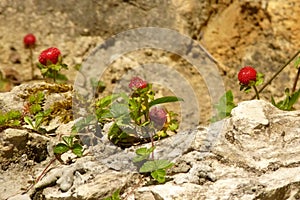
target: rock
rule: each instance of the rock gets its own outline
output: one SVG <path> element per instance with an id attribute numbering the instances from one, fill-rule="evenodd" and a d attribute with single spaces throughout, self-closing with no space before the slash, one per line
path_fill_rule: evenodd
<path id="1" fill-rule="evenodd" d="M 227 131 L 222 133 L 222 137 L 225 137 L 226 142 L 219 140 L 214 149 L 215 153 L 229 159 L 257 170 L 266 170 L 275 166 L 287 166 L 296 162 L 300 157 L 296 155 L 300 148 L 294 144 L 300 139 L 294 136 L 299 134 L 300 130 L 299 126 L 300 124 L 297 120 L 297 112 L 290 112 L 280 111 L 269 103 L 254 100 L 243 102 L 236 108 L 232 111 L 233 117 L 228 122 L 227 127 Z M 249 115 L 245 116 L 245 110 Z"/>
<path id="2" fill-rule="evenodd" d="M 234 108 L 231 113 L 232 115 L 232 119 L 234 128 L 239 130 L 246 134 L 251 134 L 251 130 L 252 131 L 256 129 L 260 129 L 269 125 L 269 121 L 265 115 L 266 110 L 268 107 L 266 106 L 264 101 L 259 101 L 255 100 L 253 101 L 247 102 L 243 102 L 238 105 L 238 107 Z M 267 106 L 271 107 L 271 104 Z"/>
<path id="3" fill-rule="evenodd" d="M 132 162 L 135 149 L 141 146 L 134 147 L 124 150 L 115 147 L 103 136 L 98 138 L 99 142 L 91 149 L 91 154 L 73 160 L 74 163 L 67 165 L 59 165 L 55 167 L 42 178 L 29 193 L 34 199 L 43 196 L 47 199 L 76 198 L 85 199 L 101 199 L 109 196 L 119 188 L 122 198 L 135 199 L 231 199 L 244 199 L 248 200 L 277 198 L 284 199 L 296 197 L 300 183 L 299 146 L 298 136 L 300 132 L 299 123 L 300 111 L 281 111 L 269 103 L 261 100 L 253 100 L 239 103 L 237 107 L 232 110 L 232 117 L 217 122 L 208 127 L 201 127 L 197 130 L 191 131 L 184 131 L 165 139 L 156 142 L 155 158 L 168 159 L 176 164 L 167 171 L 167 182 L 163 184 L 150 184 L 150 179 L 139 175 L 136 167 Z M 149 143 L 142 145 L 149 147 Z"/>
<path id="4" fill-rule="evenodd" d="M 8 200 L 31 200 L 30 196 L 27 194 L 20 194 L 15 196 L 14 196 L 7 199 Z"/>
<path id="5" fill-rule="evenodd" d="M 200 153 L 201 149 L 195 149 L 188 153 L 181 156 L 177 160 L 180 164 L 184 160 L 192 166 L 188 172 L 177 170 L 172 171 L 176 173 L 170 176 L 173 180 L 163 185 L 144 186 L 138 189 L 137 196 L 141 199 L 151 193 L 159 194 L 161 199 L 252 199 L 284 199 L 295 198 L 298 193 L 297 185 L 300 183 L 299 170 L 299 156 L 298 137 L 300 130 L 298 121 L 300 115 L 299 111 L 288 112 L 279 110 L 266 101 L 251 101 L 241 102 L 232 112 L 233 116 L 225 121 L 224 130 L 223 128 L 215 141 L 211 144 L 210 153 L 204 155 Z M 200 137 L 196 137 L 197 143 L 208 141 Z M 198 134 L 209 135 L 204 132 L 209 129 L 206 129 Z"/>

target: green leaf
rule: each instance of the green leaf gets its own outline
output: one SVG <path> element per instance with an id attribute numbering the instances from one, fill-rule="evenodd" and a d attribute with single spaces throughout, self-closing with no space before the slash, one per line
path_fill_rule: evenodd
<path id="1" fill-rule="evenodd" d="M 119 192 L 120 194 L 120 190 L 118 190 L 114 192 L 112 196 L 112 200 L 121 200 L 120 196 Z"/>
<path id="2" fill-rule="evenodd" d="M 275 101 L 273 97 L 271 97 L 271 101 L 273 105 L 282 110 L 289 111 L 293 109 L 293 105 L 297 102 L 300 96 L 300 89 L 296 92 L 295 92 L 292 94 L 290 94 L 290 92 L 288 88 L 286 89 L 285 90 L 285 94 L 286 96 L 284 100 L 280 101 L 277 104 Z"/>
<path id="3" fill-rule="evenodd" d="M 294 65 L 297 69 L 300 67 L 299 64 L 300 66 L 300 57 L 298 57 L 295 62 Z"/>
<path id="4" fill-rule="evenodd" d="M 155 147 L 155 146 L 151 147 L 149 149 L 145 147 L 140 148 L 136 150 L 136 152 L 137 156 L 133 158 L 133 162 L 140 162 L 144 160 L 148 159 L 149 155 L 154 151 Z"/>
<path id="5" fill-rule="evenodd" d="M 165 181 L 166 171 L 163 169 L 160 169 L 156 170 L 152 172 L 151 171 L 151 176 L 160 183 L 165 183 Z"/>
<path id="6" fill-rule="evenodd" d="M 134 157 L 132 161 L 135 163 L 143 161 L 148 159 L 149 155 L 138 155 Z"/>
<path id="7" fill-rule="evenodd" d="M 260 73 L 257 73 L 256 82 L 255 81 L 255 86 L 257 86 L 261 85 L 264 81 L 264 74 Z"/>
<path id="8" fill-rule="evenodd" d="M 184 101 L 182 98 L 174 96 L 165 96 L 167 97 L 162 97 L 154 100 L 149 103 L 149 107 L 151 107 L 158 104 L 167 103 L 171 102 Z"/>
<path id="9" fill-rule="evenodd" d="M 111 107 L 111 111 L 110 111 L 114 118 L 118 118 L 125 115 L 129 115 L 129 111 L 128 106 L 127 104 L 117 103 L 113 103 Z"/>
<path id="10" fill-rule="evenodd" d="M 224 94 L 223 94 L 216 105 L 213 106 L 217 109 L 216 117 L 215 115 L 211 120 L 212 122 L 217 121 L 222 119 L 228 116 L 230 116 L 232 108 L 236 107 L 236 106 L 233 101 L 233 95 L 231 90 L 229 90 Z"/>
<path id="11" fill-rule="evenodd" d="M 121 200 L 120 195 L 120 190 L 119 189 L 117 190 L 113 193 L 111 197 L 108 197 L 103 200 Z"/>
<path id="12" fill-rule="evenodd" d="M 72 152 L 77 156 L 80 157 L 83 155 L 83 149 L 82 145 L 81 145 L 77 143 L 75 144 L 74 144 L 72 148 Z"/>
<path id="13" fill-rule="evenodd" d="M 118 94 L 111 94 L 113 95 L 109 95 L 102 98 L 96 102 L 96 106 L 102 108 L 104 108 L 111 104 L 114 100 L 120 97 L 120 95 Z"/>
<path id="14" fill-rule="evenodd" d="M 95 119 L 95 116 L 93 115 L 90 115 L 86 116 L 87 117 L 81 119 L 75 123 L 72 127 L 72 133 L 78 133 L 82 131 L 83 129 L 91 124 L 92 124 Z"/>
<path id="15" fill-rule="evenodd" d="M 29 110 L 31 114 L 35 114 L 41 111 L 42 109 L 40 104 L 32 104 L 29 109 Z"/>
<path id="16" fill-rule="evenodd" d="M 53 152 L 54 150 L 54 154 L 62 154 L 66 152 L 70 149 L 66 144 L 62 143 L 59 143 L 54 147 Z"/>
<path id="17" fill-rule="evenodd" d="M 59 71 L 63 68 L 62 67 L 60 64 L 56 64 L 54 65 L 50 65 L 49 67 L 53 70 L 58 72 Z"/>
<path id="18" fill-rule="evenodd" d="M 6 115 L 8 120 L 20 119 L 22 115 L 20 111 L 14 110 L 12 110 L 6 113 Z"/>
<path id="19" fill-rule="evenodd" d="M 63 136 L 62 138 L 66 145 L 71 148 L 73 145 L 73 137 L 75 136 Z"/>
<path id="20" fill-rule="evenodd" d="M 140 173 L 152 172 L 159 169 L 165 169 L 169 168 L 173 166 L 173 163 L 172 163 L 167 160 L 150 160 L 152 161 L 148 161 L 144 163 L 142 167 L 141 167 L 139 171 L 140 171 Z"/>
<path id="21" fill-rule="evenodd" d="M 65 74 L 57 73 L 56 78 L 57 80 L 64 81 L 68 81 L 68 80 L 67 76 L 63 75 Z"/>
<path id="22" fill-rule="evenodd" d="M 99 121 L 107 119 L 113 118 L 113 114 L 111 113 L 109 109 L 96 109 L 96 110 L 95 112 L 97 117 Z"/>
<path id="23" fill-rule="evenodd" d="M 48 72 L 48 68 L 42 68 L 41 71 L 42 75 L 44 75 Z"/>
<path id="24" fill-rule="evenodd" d="M 155 146 L 148 148 L 147 147 L 143 147 L 136 150 L 136 154 L 139 155 L 148 155 L 154 151 L 155 150 Z"/>
<path id="25" fill-rule="evenodd" d="M 35 129 L 38 129 L 38 126 L 39 128 L 42 123 L 44 119 L 44 117 L 43 113 L 38 113 L 35 117 L 35 127 L 34 125 Z"/>
<path id="26" fill-rule="evenodd" d="M 18 126 L 22 123 L 18 120 L 14 120 L 11 124 L 14 126 Z"/>
<path id="27" fill-rule="evenodd" d="M 1 114 L 0 117 L 0 125 L 5 125 L 5 124 L 7 120 L 7 119 L 6 115 Z"/>
<path id="28" fill-rule="evenodd" d="M 36 94 L 35 96 L 34 94 L 35 98 L 35 103 L 39 104 L 42 103 L 43 100 L 45 99 L 44 94 L 42 91 L 38 91 Z"/>
<path id="29" fill-rule="evenodd" d="M 34 126 L 30 117 L 29 116 L 25 116 L 24 119 L 25 122 L 33 128 L 34 128 Z"/>
<path id="30" fill-rule="evenodd" d="M 296 91 L 298 92 L 293 93 L 291 97 L 290 96 L 290 100 L 289 104 L 290 104 L 289 108 L 293 108 L 292 107 L 298 100 L 300 96 L 300 90 Z"/>

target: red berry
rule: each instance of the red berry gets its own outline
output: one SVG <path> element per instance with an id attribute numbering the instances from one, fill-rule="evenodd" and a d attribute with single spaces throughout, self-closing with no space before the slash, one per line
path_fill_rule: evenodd
<path id="1" fill-rule="evenodd" d="M 246 85 L 247 85 L 251 82 L 249 81 L 256 81 L 256 77 L 257 73 L 255 69 L 253 67 L 249 66 L 246 66 L 244 67 L 239 71 L 238 76 L 238 80 L 239 80 L 241 84 Z"/>
<path id="2" fill-rule="evenodd" d="M 61 54 L 60 50 L 54 47 L 52 47 L 47 49 L 43 51 L 42 51 L 39 57 L 39 62 L 44 65 L 55 64 L 57 63 L 59 58 Z"/>
<path id="3" fill-rule="evenodd" d="M 167 120 L 167 111 L 162 107 L 157 106 L 152 108 L 151 109 L 149 113 L 149 117 L 150 119 L 153 123 L 155 128 L 158 129 L 164 128 L 163 127 L 164 125 Z"/>
<path id="4" fill-rule="evenodd" d="M 133 77 L 130 82 L 129 84 L 129 88 L 133 89 L 137 89 L 140 88 L 140 89 L 148 87 L 147 86 L 147 82 L 143 80 L 138 77 Z"/>
<path id="5" fill-rule="evenodd" d="M 31 47 L 35 45 L 36 40 L 35 36 L 31 33 L 30 33 L 26 35 L 25 36 L 23 39 L 24 45 L 27 47 Z"/>

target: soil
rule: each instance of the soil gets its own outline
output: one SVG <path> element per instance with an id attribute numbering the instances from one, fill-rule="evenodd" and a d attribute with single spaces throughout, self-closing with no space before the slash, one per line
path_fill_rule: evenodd
<path id="1" fill-rule="evenodd" d="M 273 0 L 269 1 L 261 0 L 254 1 L 222 0 L 188 0 L 169 1 L 115 0 L 105 1 L 47 0 L 43 1 L 33 0 L 16 1 L 2 0 L 0 4 L 0 69 L 3 77 L 1 91 L 9 91 L 16 85 L 26 82 L 31 82 L 31 69 L 28 49 L 24 48 L 23 37 L 28 33 L 34 33 L 37 38 L 37 44 L 33 52 L 34 63 L 36 63 L 39 53 L 48 47 L 55 46 L 61 50 L 64 62 L 69 65 L 69 70 L 63 71 L 72 86 L 77 77 L 78 73 L 73 67 L 77 65 L 84 63 L 91 55 L 95 48 L 115 35 L 124 31 L 140 27 L 160 27 L 175 30 L 181 34 L 193 39 L 209 52 L 209 57 L 215 65 L 224 84 L 226 90 L 232 90 L 235 98 L 235 103 L 250 99 L 255 93 L 246 94 L 240 91 L 237 76 L 238 70 L 245 65 L 252 65 L 260 72 L 264 74 L 266 81 L 299 50 L 300 23 L 299 22 L 300 4 L 299 0 Z M 143 76 L 150 82 L 150 77 L 137 70 L 136 67 L 154 63 L 170 67 L 178 72 L 190 84 L 196 97 L 200 113 L 199 120 L 199 125 L 204 126 L 209 124 L 212 116 L 212 102 L 217 100 L 211 98 L 206 81 L 192 64 L 176 53 L 168 52 L 162 49 L 144 48 L 124 54 L 106 65 L 106 69 L 99 79 L 105 83 L 106 88 L 102 94 L 104 96 L 113 92 L 130 73 Z M 20 188 L 26 187 L 28 181 L 33 181 L 30 177 L 39 173 L 45 164 L 30 158 L 30 163 L 23 164 L 19 159 L 2 169 L 0 181 L 0 200 L 20 192 Z M 293 66 L 293 61 L 265 90 L 262 94 L 262 99 L 270 100 L 272 94 L 276 100 L 283 99 L 285 87 L 291 88 L 297 71 Z M 158 96 L 173 95 L 177 93 L 164 85 L 154 84 Z M 180 104 L 166 106 L 170 109 L 180 113 Z M 34 72 L 37 77 L 42 78 L 37 67 Z M 300 109 L 300 103 L 296 103 L 295 108 Z M 154 76 L 159 76 L 159 72 L 155 72 Z M 189 117 L 187 114 L 179 117 Z"/>

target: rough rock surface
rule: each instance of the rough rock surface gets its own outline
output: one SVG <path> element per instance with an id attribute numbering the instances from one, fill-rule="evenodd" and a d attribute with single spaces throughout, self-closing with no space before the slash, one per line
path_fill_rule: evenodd
<path id="1" fill-rule="evenodd" d="M 252 200 L 257 199 L 263 200 L 272 199 L 297 199 L 300 193 L 298 187 L 300 183 L 299 148 L 300 132 L 299 123 L 300 111 L 292 111 L 288 112 L 279 110 L 263 100 L 253 100 L 240 103 L 232 112 L 232 117 L 215 123 L 208 127 L 201 127 L 197 130 L 182 132 L 169 138 L 156 142 L 155 157 L 172 160 L 175 164 L 168 172 L 168 181 L 164 184 L 149 184 L 149 178 L 140 175 L 131 161 L 134 154 L 134 147 L 124 150 L 116 148 L 103 137 L 99 139 L 99 143 L 90 149 L 90 154 L 78 159 L 73 158 L 71 164 L 65 165 L 56 162 L 51 169 L 29 192 L 22 195 L 20 188 L 16 187 L 19 183 L 31 180 L 26 172 L 18 171 L 19 166 L 12 165 L 12 170 L 2 171 L 1 184 L 1 200 L 10 197 L 10 199 L 37 199 L 101 199 L 110 195 L 119 188 L 123 198 L 132 199 L 242 199 Z M 28 132 L 16 131 L 4 137 L 6 141 L 15 141 L 11 138 L 21 137 L 26 138 L 34 133 Z M 40 164 L 32 163 L 32 169 L 36 175 L 40 174 L 44 166 L 49 162 L 50 158 Z M 6 186 L 10 181 L 14 181 L 14 188 Z M 12 171 L 23 174 L 21 176 L 12 176 Z M 22 145 L 11 144 L 21 148 Z M 9 129 L 4 133 L 10 133 Z M 22 165 L 26 168 L 30 166 Z"/>

